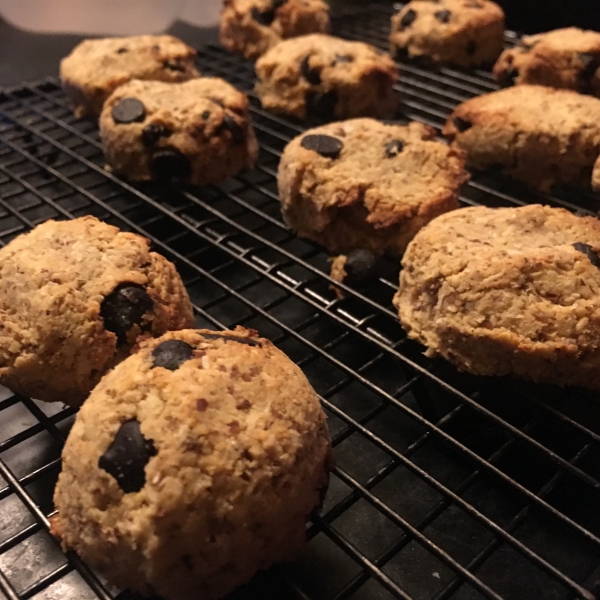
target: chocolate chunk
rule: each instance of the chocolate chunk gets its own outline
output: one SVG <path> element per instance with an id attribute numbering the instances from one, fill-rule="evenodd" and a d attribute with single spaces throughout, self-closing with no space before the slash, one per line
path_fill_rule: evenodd
<path id="1" fill-rule="evenodd" d="M 343 142 L 337 138 L 328 135 L 318 134 L 310 134 L 303 137 L 300 143 L 303 148 L 316 152 L 322 156 L 327 158 L 336 159 L 338 158 L 343 148 Z"/>
<path id="2" fill-rule="evenodd" d="M 404 141 L 396 139 L 385 144 L 385 150 L 387 158 L 392 158 L 398 155 L 404 148 Z"/>
<path id="3" fill-rule="evenodd" d="M 504 72 L 499 79 L 499 83 L 504 87 L 509 87 L 515 85 L 516 80 L 519 75 L 519 71 L 516 67 L 512 67 Z"/>
<path id="4" fill-rule="evenodd" d="M 127 334 L 134 325 L 141 326 L 144 314 L 152 310 L 153 302 L 142 285 L 127 282 L 118 285 L 110 294 L 105 297 L 101 305 L 100 315 L 104 322 L 105 329 L 115 334 L 119 345 L 127 344 Z"/>
<path id="5" fill-rule="evenodd" d="M 308 116 L 324 121 L 330 121 L 335 119 L 335 109 L 338 97 L 336 91 L 325 92 L 325 93 L 309 91 L 306 96 L 306 106 Z"/>
<path id="6" fill-rule="evenodd" d="M 242 144 L 245 140 L 245 134 L 243 129 L 231 116 L 226 114 L 223 119 L 222 123 L 218 129 L 220 131 L 225 130 L 229 131 L 232 137 L 233 142 L 237 144 Z"/>
<path id="7" fill-rule="evenodd" d="M 460 117 L 454 117 L 453 122 L 456 128 L 459 132 L 464 132 L 471 128 L 472 127 L 472 123 Z"/>
<path id="8" fill-rule="evenodd" d="M 192 357 L 194 348 L 185 342 L 178 340 L 168 340 L 158 345 L 152 352 L 153 360 L 153 367 L 162 367 L 171 371 L 177 370 L 181 365 Z"/>
<path id="9" fill-rule="evenodd" d="M 165 126 L 159 123 L 151 123 L 144 127 L 141 134 L 142 143 L 147 147 L 152 147 L 158 142 L 160 138 L 170 136 L 172 132 Z"/>
<path id="10" fill-rule="evenodd" d="M 215 333 L 208 334 L 205 333 L 201 335 L 207 339 L 214 340 L 221 339 L 225 341 L 230 341 L 251 346 L 261 346 L 260 342 L 251 338 L 236 336 L 227 335 Z"/>
<path id="11" fill-rule="evenodd" d="M 204 120 L 208 120 L 211 114 L 212 113 L 208 110 L 205 110 L 201 115 L 201 118 Z"/>
<path id="12" fill-rule="evenodd" d="M 185 66 L 183 65 L 179 62 L 176 60 L 171 59 L 163 61 L 163 67 L 176 72 L 185 72 Z"/>
<path id="13" fill-rule="evenodd" d="M 374 254 L 367 250 L 360 249 L 352 251 L 348 254 L 344 268 L 346 275 L 344 282 L 349 285 L 357 287 L 374 281 L 377 277 L 377 260 Z"/>
<path id="14" fill-rule="evenodd" d="M 260 11 L 257 7 L 253 7 L 251 11 L 251 15 L 254 20 L 258 23 L 264 26 L 268 26 L 271 25 L 275 18 L 275 9 L 271 8 L 264 11 Z"/>
<path id="15" fill-rule="evenodd" d="M 156 45 L 153 45 L 151 49 L 154 51 L 158 51 L 160 50 L 160 46 L 155 44 Z"/>
<path id="16" fill-rule="evenodd" d="M 400 21 L 400 31 L 401 31 L 410 26 L 415 21 L 417 17 L 417 13 L 413 9 L 409 9 L 403 16 Z"/>
<path id="17" fill-rule="evenodd" d="M 117 53 L 120 54 L 126 53 L 128 51 L 127 48 L 123 47 L 121 47 L 117 49 Z"/>
<path id="18" fill-rule="evenodd" d="M 334 66 L 340 63 L 350 63 L 354 61 L 354 57 L 350 55 L 344 55 L 336 54 L 335 58 L 333 62 L 333 66 Z"/>
<path id="19" fill-rule="evenodd" d="M 576 53 L 583 66 L 578 75 L 578 90 L 580 93 L 589 94 L 593 93 L 592 79 L 600 66 L 600 53 Z"/>
<path id="20" fill-rule="evenodd" d="M 441 10 L 434 13 L 435 18 L 439 20 L 442 23 L 447 24 L 449 21 L 451 17 L 451 11 L 447 10 Z"/>
<path id="21" fill-rule="evenodd" d="M 595 268 L 600 268 L 600 258 L 597 253 L 593 250 L 591 246 L 585 243 L 578 242 L 573 244 L 574 249 L 586 255 L 592 264 Z"/>
<path id="22" fill-rule="evenodd" d="M 121 490 L 125 493 L 139 492 L 144 486 L 146 481 L 145 468 L 151 457 L 155 456 L 157 452 L 151 440 L 147 440 L 141 432 L 139 420 L 131 419 L 122 423 L 111 444 L 98 461 L 98 467 L 108 473 L 115 478 Z"/>
<path id="23" fill-rule="evenodd" d="M 466 49 L 466 53 L 470 56 L 474 55 L 476 51 L 477 48 L 476 43 L 474 40 L 470 40 L 467 45 Z"/>
<path id="24" fill-rule="evenodd" d="M 310 60 L 310 55 L 306 55 L 301 62 L 300 66 L 300 70 L 301 74 L 310 84 L 314 85 L 318 85 L 321 83 L 321 79 L 320 70 L 316 69 L 311 70 L 309 62 Z"/>
<path id="25" fill-rule="evenodd" d="M 168 181 L 172 179 L 180 180 L 189 177 L 191 170 L 191 165 L 188 158 L 181 152 L 175 148 L 167 148 L 156 151 L 152 158 L 151 169 L 154 176 L 160 181 Z"/>
<path id="26" fill-rule="evenodd" d="M 116 124 L 126 124 L 145 121 L 145 108 L 141 101 L 135 98 L 122 98 L 112 109 L 111 114 L 113 119 Z"/>

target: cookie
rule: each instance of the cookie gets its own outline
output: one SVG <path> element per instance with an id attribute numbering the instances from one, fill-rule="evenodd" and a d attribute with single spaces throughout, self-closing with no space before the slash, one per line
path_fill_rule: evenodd
<path id="1" fill-rule="evenodd" d="M 600 33 L 571 27 L 525 37 L 513 48 L 505 50 L 494 67 L 494 74 L 499 82 L 505 86 L 525 84 L 535 84 L 575 90 L 582 93 L 600 96 Z"/>
<path id="2" fill-rule="evenodd" d="M 542 86 L 520 85 L 471 99 L 458 106 L 448 119 L 443 131 L 455 148 L 467 152 L 467 165 L 478 170 L 493 166 L 501 166 L 508 174 L 543 190 L 549 189 L 553 184 L 571 182 L 589 185 L 592 167 L 600 153 L 600 100 L 590 96 L 585 96 L 569 90 L 558 90 Z"/>
<path id="3" fill-rule="evenodd" d="M 194 64 L 196 51 L 176 38 L 168 35 L 144 35 L 122 38 L 108 38 L 82 41 L 60 64 L 60 79 L 77 117 L 98 116 L 106 99 L 113 93 L 116 88 L 133 79 L 173 82 L 187 81 L 200 75 Z"/>
<path id="4" fill-rule="evenodd" d="M 258 151 L 257 141 L 251 124 L 247 97 L 223 80 L 216 78 L 198 78 L 178 84 L 134 80 L 118 88 L 106 102 L 100 118 L 100 134 L 107 163 L 114 170 L 132 180 L 152 180 L 185 182 L 199 185 L 218 182 L 239 172 L 253 167 Z"/>
<path id="5" fill-rule="evenodd" d="M 435 140 L 436 134 L 431 127 L 415 122 L 405 126 L 386 124 L 370 119 L 356 119 L 314 128 L 292 140 L 282 154 L 278 172 L 278 186 L 284 220 L 291 229 L 301 236 L 322 244 L 331 254 L 344 254 L 357 249 L 369 250 L 377 256 L 387 252 L 398 257 L 419 229 L 436 216 L 458 207 L 457 194 L 460 186 L 470 178 L 463 167 L 464 161 L 462 154 Z"/>
<path id="6" fill-rule="evenodd" d="M 276 562 L 292 560 L 305 545 L 306 522 L 323 501 L 331 465 L 331 443 L 319 399 L 300 369 L 270 342 L 239 326 L 235 331 L 189 330 L 171 333 L 150 342 L 104 377 L 80 410 L 62 453 L 62 467 L 54 497 L 59 517 L 53 528 L 61 537 L 64 550 L 72 549 L 113 583 L 147 595 L 156 594 L 168 600 L 216 600 Z"/>
<path id="7" fill-rule="evenodd" d="M 499 5 L 487 0 L 411 0 L 392 19 L 390 40 L 391 54 L 400 58 L 426 58 L 434 62 L 451 64 L 466 67 L 471 67 L 494 63 L 503 50 L 504 14 Z"/>
<path id="8" fill-rule="evenodd" d="M 229 50 L 243 54 L 247 59 L 255 59 L 284 39 L 315 33 L 326 33 L 330 30 L 329 7 L 323 0 L 226 0 L 220 18 L 220 41 Z"/>
<path id="9" fill-rule="evenodd" d="M 363 116 L 384 117 L 394 113 L 398 100 L 393 88 L 398 76 L 397 66 L 389 56 L 381 53 L 374 47 L 361 42 L 352 42 L 320 34 L 313 34 L 281 42 L 262 56 L 256 63 L 256 71 L 259 81 L 255 88 L 264 108 L 300 118 L 308 118 L 319 122 Z"/>
<path id="10" fill-rule="evenodd" d="M 600 221 L 592 217 L 578 217 L 563 209 L 532 205 L 519 208 L 492 209 L 484 207 L 465 208 L 437 218 L 420 232 L 410 244 L 402 261 L 399 292 L 394 299 L 402 324 L 410 337 L 427 346 L 427 356 L 441 355 L 462 370 L 479 375 L 515 375 L 535 381 L 600 389 Z"/>
<path id="11" fill-rule="evenodd" d="M 190 301 L 182 282 L 173 265 L 163 257 L 149 250 L 149 241 L 139 235 L 123 232 L 92 217 L 84 217 L 70 221 L 49 221 L 16 238 L 0 250 L 0 383 L 15 392 L 46 401 L 60 401 L 75 407 L 82 402 L 104 373 L 128 355 L 135 346 L 139 337 L 158 336 L 168 331 L 192 326 L 194 321 Z"/>

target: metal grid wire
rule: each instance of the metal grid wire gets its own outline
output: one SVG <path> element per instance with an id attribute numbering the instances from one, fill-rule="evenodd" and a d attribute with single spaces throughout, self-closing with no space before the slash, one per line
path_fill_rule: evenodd
<path id="1" fill-rule="evenodd" d="M 600 405 L 597 393 L 529 384 L 507 378 L 479 378 L 459 373 L 443 361 L 424 358 L 421 347 L 404 336 L 390 302 L 398 282 L 396 268 L 365 293 L 350 291 L 340 300 L 329 287 L 327 255 L 319 247 L 293 237 L 281 222 L 274 175 L 283 146 L 303 129 L 300 124 L 263 112 L 253 92 L 253 66 L 215 46 L 202 50 L 199 67 L 205 74 L 221 76 L 249 94 L 261 151 L 257 168 L 218 185 L 177 191 L 150 185 L 130 185 L 104 170 L 96 125 L 73 117 L 58 83 L 52 79 L 0 93 L 0 245 L 49 218 L 70 218 L 88 214 L 151 238 L 154 247 L 177 265 L 195 306 L 198 326 L 218 328 L 242 324 L 266 335 L 302 367 L 321 397 L 328 417 L 338 462 L 322 513 L 308 529 L 309 550 L 301 560 L 260 574 L 234 598 L 298 598 L 306 600 L 379 599 L 595 599 L 600 590 Z M 6 393 L 0 396 L 0 599 L 133 599 L 133 594 L 111 590 L 75 556 L 64 556 L 48 532 L 48 516 L 52 514 L 52 492 L 59 469 L 61 447 L 75 411 Z M 403 63 L 401 120 L 418 119 L 439 128 L 452 108 L 463 99 L 496 89 L 488 73 L 427 69 Z M 536 201 L 590 213 L 599 201 L 589 192 L 565 188 L 553 197 L 523 188 L 497 175 L 480 175 L 464 188 L 461 203 L 508 207 Z M 391 9 L 373 4 L 365 13 L 338 19 L 334 33 L 386 47 Z"/>

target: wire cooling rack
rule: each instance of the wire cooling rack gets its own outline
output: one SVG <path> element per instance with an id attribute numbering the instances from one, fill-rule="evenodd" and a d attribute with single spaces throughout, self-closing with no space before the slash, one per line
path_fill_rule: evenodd
<path id="1" fill-rule="evenodd" d="M 292 236 L 281 222 L 274 177 L 283 146 L 303 129 L 300 124 L 263 112 L 253 92 L 253 66 L 217 47 L 207 47 L 200 53 L 200 68 L 205 74 L 221 76 L 250 94 L 254 123 L 262 147 L 257 168 L 219 185 L 180 191 L 128 184 L 104 170 L 96 124 L 74 119 L 59 85 L 53 78 L 0 93 L 0 245 L 49 218 L 68 218 L 89 214 L 151 238 L 155 249 L 174 261 L 187 284 L 200 326 L 219 328 L 243 324 L 270 338 L 302 367 L 320 395 L 328 417 L 338 463 L 322 513 L 308 529 L 309 549 L 299 562 L 270 569 L 233 595 L 238 599 L 364 600 L 368 599 L 465 600 L 595 599 L 600 592 L 600 405 L 597 393 L 461 374 L 443 361 L 425 359 L 420 346 L 405 337 L 390 303 L 398 281 L 394 268 L 365 294 L 350 291 L 340 300 L 330 288 L 327 257 L 320 248 Z M 75 414 L 72 410 L 4 392 L 0 396 L 0 598 L 60 600 L 133 599 L 132 593 L 113 591 L 74 555 L 65 556 L 48 533 L 53 488 L 60 468 L 60 450 Z M 488 73 L 433 70 L 403 63 L 401 119 L 418 119 L 439 128 L 452 108 L 461 101 L 496 88 Z M 552 196 L 535 192 L 495 175 L 480 175 L 464 188 L 461 203 L 512 206 L 536 201 L 589 213 L 597 209 L 599 199 L 589 192 L 564 188 Z M 373 4 L 364 13 L 337 20 L 334 33 L 386 48 L 391 8 Z"/>

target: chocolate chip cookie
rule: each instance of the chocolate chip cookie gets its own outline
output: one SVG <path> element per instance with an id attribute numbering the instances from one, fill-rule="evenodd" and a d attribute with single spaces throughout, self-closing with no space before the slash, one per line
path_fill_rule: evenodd
<path id="1" fill-rule="evenodd" d="M 281 42 L 261 57 L 256 64 L 256 70 L 259 81 L 256 86 L 256 91 L 266 109 L 320 122 L 363 116 L 384 117 L 394 112 L 398 101 L 393 86 L 398 76 L 396 65 L 389 56 L 381 53 L 374 47 L 361 42 L 353 42 L 319 34 L 313 34 Z"/>
<path id="2" fill-rule="evenodd" d="M 399 292 L 394 299 L 402 324 L 410 336 L 427 346 L 427 356 L 441 355 L 460 369 L 479 375 L 515 375 L 535 381 L 600 389 L 600 221 L 592 217 L 578 217 L 563 209 L 532 205 L 520 208 L 491 209 L 483 207 L 465 208 L 437 218 L 420 232 L 410 244 L 403 258 Z"/>
<path id="3" fill-rule="evenodd" d="M 505 86 L 524 84 L 536 84 L 559 88 L 573 89 L 581 93 L 600 95 L 600 33 L 571 27 L 525 37 L 513 48 L 505 50 L 494 67 L 494 73 L 498 81 Z"/>
<path id="4" fill-rule="evenodd" d="M 130 353 L 140 337 L 161 335 L 167 331 L 191 326 L 193 322 L 192 306 L 182 282 L 173 265 L 162 256 L 149 251 L 149 241 L 139 235 L 123 232 L 92 217 L 84 217 L 70 221 L 49 221 L 18 237 L 0 250 L 0 383 L 13 391 L 46 401 L 58 401 L 75 406 L 82 402 L 104 373 Z"/>
<path id="5" fill-rule="evenodd" d="M 331 463 L 331 443 L 319 399 L 300 369 L 270 342 L 252 331 L 239 328 L 233 331 L 184 330 L 144 343 L 141 349 L 105 376 L 80 410 L 62 453 L 62 467 L 54 497 L 59 516 L 52 529 L 60 536 L 64 550 L 73 549 L 115 585 L 129 588 L 145 595 L 156 594 L 168 600 L 216 600 L 274 563 L 293 559 L 305 545 L 306 522 L 325 497 Z"/>
<path id="6" fill-rule="evenodd" d="M 181 82 L 200 76 L 194 64 L 196 51 L 173 36 L 163 35 L 157 36 L 144 35 L 132 37 L 86 40 L 80 43 L 60 64 L 60 78 L 64 89 L 69 97 L 77 117 L 98 116 L 105 101 L 117 87 L 133 79 L 173 82 Z"/>
<path id="7" fill-rule="evenodd" d="M 254 165 L 258 150 L 257 142 L 250 120 L 247 97 L 223 80 L 216 78 L 199 78 L 179 84 L 134 80 L 118 88 L 106 102 L 100 118 L 100 133 L 107 162 L 115 171 L 133 180 L 151 180 L 185 182 L 199 185 L 218 182 Z"/>
<path id="8" fill-rule="evenodd" d="M 312 33 L 328 33 L 330 28 L 329 7 L 323 0 L 225 0 L 220 20 L 220 42 L 230 50 L 242 54 L 249 59 L 255 59 L 282 40 Z"/>
<path id="9" fill-rule="evenodd" d="M 414 122 L 406 126 L 385 124 L 371 119 L 356 119 L 314 128 L 291 141 L 283 152 L 278 172 L 278 185 L 284 220 L 299 235 L 322 244 L 333 254 L 343 254 L 356 249 L 368 250 L 377 256 L 386 252 L 399 257 L 417 231 L 436 216 L 458 207 L 457 197 L 458 189 L 469 177 L 463 167 L 464 161 L 462 154 L 435 140 L 436 132 L 428 126 Z"/>
<path id="10" fill-rule="evenodd" d="M 458 106 L 448 119 L 443 131 L 455 148 L 467 152 L 467 165 L 478 170 L 493 166 L 500 166 L 509 174 L 545 191 L 556 183 L 573 182 L 589 186 L 592 168 L 600 153 L 600 100 L 590 96 L 585 96 L 569 90 L 558 90 L 542 86 L 520 85 L 471 99 Z"/>
<path id="11" fill-rule="evenodd" d="M 400 12 L 392 17 L 392 28 L 390 38 L 391 54 L 400 58 L 407 56 L 411 58 L 424 57 L 435 62 L 452 64 L 464 67 L 471 67 L 494 63 L 503 49 L 504 13 L 498 5 L 488 0 L 413 0 L 405 5 Z"/>

